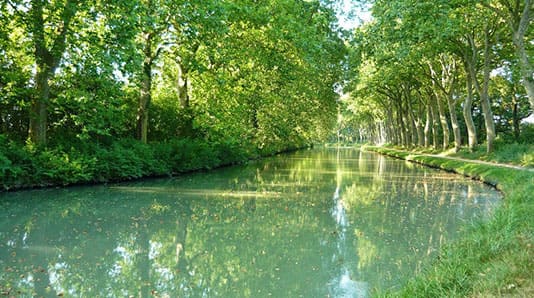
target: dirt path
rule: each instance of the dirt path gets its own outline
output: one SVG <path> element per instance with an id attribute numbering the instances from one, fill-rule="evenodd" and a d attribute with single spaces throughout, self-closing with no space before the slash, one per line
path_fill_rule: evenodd
<path id="1" fill-rule="evenodd" d="M 414 153 L 410 152 L 410 154 L 415 155 L 421 156 L 441 158 L 450 160 L 454 160 L 474 163 L 488 165 L 501 167 L 514 169 L 526 171 L 530 172 L 534 172 L 534 168 L 529 168 L 521 166 L 514 165 L 501 163 L 491 162 L 479 160 L 472 159 L 468 159 L 456 157 L 452 157 L 443 155 L 434 154 L 418 153 Z M 410 151 L 396 150 L 398 149 L 388 148 L 386 149 L 389 150 L 400 152 L 408 152 Z"/>

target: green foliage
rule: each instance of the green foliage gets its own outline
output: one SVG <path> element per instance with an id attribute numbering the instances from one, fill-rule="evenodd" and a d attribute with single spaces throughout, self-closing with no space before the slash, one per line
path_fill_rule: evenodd
<path id="1" fill-rule="evenodd" d="M 129 1 L 12 1 L 0 3 L 0 133 L 3 137 L 0 160 L 3 188 L 37 185 L 53 185 L 118 180 L 204 169 L 305 146 L 325 139 L 335 123 L 337 93 L 334 88 L 342 76 L 345 46 L 335 25 L 336 19 L 331 5 L 317 1 L 207 1 L 195 2 L 179 0 Z M 132 141 L 147 115 L 149 145 L 142 145 Z M 34 145 L 21 145 L 30 138 Z"/>
<path id="2" fill-rule="evenodd" d="M 263 152 L 256 151 L 253 147 L 245 148 L 238 143 L 227 142 L 211 143 L 197 139 L 174 139 L 163 142 L 145 144 L 132 139 L 122 139 L 114 141 L 108 145 L 93 143 L 79 142 L 67 148 L 59 145 L 53 149 L 43 148 L 37 148 L 8 141 L 5 136 L 0 135 L 0 174 L 1 188 L 8 189 L 37 186 L 64 185 L 127 180 L 150 176 L 165 176 L 241 163 L 260 154 L 271 154 L 275 151 Z M 276 149 L 286 148 L 282 146 Z"/>
<path id="3" fill-rule="evenodd" d="M 527 59 L 520 60 L 531 51 L 532 30 L 518 31 L 519 22 L 528 27 L 531 18 L 527 12 L 532 13 L 532 9 L 524 11 L 525 2 L 493 1 L 379 1 L 372 1 L 372 21 L 356 29 L 351 42 L 348 73 L 353 74 L 348 80 L 345 90 L 349 95 L 346 99 L 344 119 L 350 120 L 340 124 L 346 131 L 348 123 L 358 139 L 378 143 L 385 142 L 409 147 L 423 144 L 426 136 L 427 145 L 448 147 L 451 139 L 447 137 L 449 129 L 454 137 L 455 149 L 468 144 L 467 127 L 471 128 L 470 133 L 477 132 L 477 140 L 486 141 L 488 151 L 494 150 L 492 143 L 495 132 L 503 137 L 521 140 L 520 121 L 532 113 L 532 97 L 525 89 L 529 80 L 525 78 L 525 65 L 529 68 Z M 525 44 L 526 53 L 520 54 L 517 37 Z M 369 1 L 355 1 L 359 3 L 366 3 Z M 476 121 L 472 126 L 471 117 Z M 533 72 L 528 70 L 527 77 Z"/>
<path id="4" fill-rule="evenodd" d="M 495 145 L 495 151 L 490 154 L 489 158 L 490 160 L 502 163 L 514 163 L 526 166 L 534 167 L 534 143 L 524 144 L 500 142 L 498 141 Z"/>
<path id="5" fill-rule="evenodd" d="M 29 183 L 28 179 L 31 179 L 32 171 L 32 162 L 30 153 L 26 150 L 12 141 L 9 141 L 4 135 L 0 135 L 0 151 L 1 173 L 0 180 L 3 188 L 8 189 L 12 187 L 17 187 Z"/>

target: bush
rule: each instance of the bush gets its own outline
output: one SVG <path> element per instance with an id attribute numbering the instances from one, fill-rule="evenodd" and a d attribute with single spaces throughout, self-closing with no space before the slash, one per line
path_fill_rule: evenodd
<path id="1" fill-rule="evenodd" d="M 0 134 L 0 176 L 1 186 L 6 189 L 14 187 L 19 187 L 29 183 L 32 179 L 32 161 L 31 154 L 21 146 L 12 141 L 8 141 L 6 137 Z"/>
<path id="2" fill-rule="evenodd" d="M 7 141 L 5 136 L 0 135 L 0 188 L 7 189 L 42 186 L 129 180 L 143 177 L 168 175 L 212 168 L 244 162 L 248 159 L 255 158 L 259 155 L 270 155 L 293 147 L 280 144 L 259 151 L 252 147 L 246 148 L 236 141 L 210 142 L 199 139 L 173 139 L 168 141 L 145 144 L 133 139 L 120 139 L 107 144 L 96 143 L 77 139 L 70 144 L 66 142 L 58 143 L 50 148 L 35 148 L 30 145 L 25 145 Z"/>
<path id="3" fill-rule="evenodd" d="M 516 163 L 520 164 L 524 166 L 533 166 L 534 156 L 534 144 L 530 143 L 507 143 L 501 140 L 496 140 L 495 145 L 495 149 L 493 153 L 491 153 L 490 159 L 497 162 L 508 163 Z"/>

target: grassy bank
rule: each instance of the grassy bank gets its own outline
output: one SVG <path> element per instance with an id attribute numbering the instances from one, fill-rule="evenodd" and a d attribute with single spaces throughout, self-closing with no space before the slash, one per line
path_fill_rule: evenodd
<path id="1" fill-rule="evenodd" d="M 145 144 L 133 139 L 119 139 L 105 144 L 82 142 L 65 146 L 58 145 L 53 147 L 38 148 L 9 141 L 0 134 L 0 191 L 34 187 L 63 186 L 77 184 L 87 184 L 117 181 L 122 181 L 146 177 L 170 176 L 181 173 L 199 170 L 210 169 L 223 166 L 242 163 L 248 160 L 281 152 L 296 149 L 289 144 L 259 149 L 241 144 L 218 142 L 208 142 L 197 139 L 181 139 Z"/>
<path id="2" fill-rule="evenodd" d="M 454 172 L 480 180 L 493 185 L 505 195 L 505 202 L 489 222 L 478 223 L 470 227 L 465 237 L 444 248 L 421 275 L 414 278 L 403 287 L 401 291 L 394 293 L 381 293 L 380 296 L 393 297 L 497 297 L 505 296 L 524 297 L 534 297 L 534 173 L 526 170 L 507 168 L 491 165 L 434 156 L 429 156 L 411 152 L 379 147 L 364 147 L 368 150 Z"/>

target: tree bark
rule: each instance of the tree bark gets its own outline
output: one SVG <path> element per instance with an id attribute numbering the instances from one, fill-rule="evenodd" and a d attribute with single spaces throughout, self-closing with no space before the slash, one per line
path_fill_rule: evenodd
<path id="1" fill-rule="evenodd" d="M 439 131 L 438 114 L 432 102 L 432 95 L 430 95 L 429 100 L 430 109 L 432 117 L 432 145 L 434 149 L 438 149 L 438 137 Z"/>
<path id="2" fill-rule="evenodd" d="M 406 104 L 407 110 L 407 120 L 409 125 L 409 129 L 410 139 L 411 140 L 410 145 L 412 147 L 416 146 L 418 141 L 417 142 L 418 135 L 417 126 L 413 111 L 413 106 L 412 108 L 411 100 L 412 100 L 409 87 L 405 88 L 405 93 L 407 105 Z"/>
<path id="3" fill-rule="evenodd" d="M 426 118 L 424 130 L 424 146 L 428 148 L 430 145 L 430 137 L 432 118 L 430 109 L 430 105 L 428 103 L 425 108 L 426 112 Z"/>
<path id="4" fill-rule="evenodd" d="M 417 143 L 419 147 L 423 147 L 424 145 L 424 129 L 422 123 L 422 116 L 418 117 L 415 124 L 416 124 L 416 127 L 418 139 L 418 143 Z"/>
<path id="5" fill-rule="evenodd" d="M 450 130 L 449 130 L 447 118 L 444 107 L 442 102 L 437 94 L 435 94 L 435 99 L 437 104 L 440 122 L 442 130 L 443 136 L 442 148 L 445 150 L 448 147 L 450 138 Z"/>
<path id="6" fill-rule="evenodd" d="M 512 120 L 513 118 L 513 130 L 514 138 L 517 142 L 519 140 L 520 134 L 520 119 L 518 115 L 518 104 L 514 97 L 512 116 L 513 115 Z"/>
<path id="7" fill-rule="evenodd" d="M 188 109 L 190 104 L 189 105 L 188 83 L 188 71 L 185 67 L 184 68 L 180 62 L 178 62 L 178 66 L 177 87 L 177 91 L 180 102 L 180 106 L 184 109 Z"/>
<path id="8" fill-rule="evenodd" d="M 513 42 L 515 46 L 517 57 L 518 55 L 521 72 L 522 78 L 522 83 L 525 88 L 526 92 L 528 96 L 531 109 L 534 110 L 534 83 L 533 72 L 532 67 L 529 61 L 528 55 L 525 48 L 524 40 L 524 36 L 525 35 L 521 36 L 517 33 L 514 34 Z"/>
<path id="9" fill-rule="evenodd" d="M 457 116 L 456 112 L 456 108 L 455 101 L 452 97 L 452 93 L 447 95 L 447 100 L 452 128 L 453 130 L 455 146 L 454 150 L 457 152 L 461 149 L 461 134 Z"/>
<path id="10" fill-rule="evenodd" d="M 399 102 L 399 105 L 397 109 L 397 119 L 399 128 L 400 144 L 404 146 L 406 146 L 407 142 L 405 127 L 402 115 L 402 110 Z"/>
<path id="11" fill-rule="evenodd" d="M 152 53 L 152 34 L 147 34 L 145 39 L 144 54 L 145 55 L 143 65 L 142 79 L 141 86 L 140 95 L 138 103 L 137 118 L 136 117 L 137 123 L 137 137 L 142 143 L 147 143 L 148 127 L 149 111 L 149 107 L 151 102 L 152 76 L 152 69 L 153 61 L 154 57 Z"/>
<path id="12" fill-rule="evenodd" d="M 493 152 L 493 143 L 496 135 L 495 130 L 494 121 L 488 94 L 490 75 L 491 70 L 490 67 L 490 41 L 489 43 L 490 33 L 486 25 L 484 29 L 484 49 L 483 78 L 482 85 L 479 83 L 473 63 L 474 59 L 468 63 L 470 74 L 476 89 L 479 94 L 486 130 L 487 153 Z M 473 39 L 471 42 L 473 53 L 473 57 L 476 57 L 476 48 Z"/>
<path id="13" fill-rule="evenodd" d="M 36 61 L 35 88 L 35 92 L 36 96 L 31 99 L 29 119 L 28 137 L 31 142 L 37 145 L 45 145 L 47 140 L 48 112 L 48 106 L 50 98 L 50 87 L 49 82 L 54 76 L 55 71 L 58 67 L 66 47 L 66 40 L 71 21 L 78 9 L 77 2 L 72 0 L 67 0 L 62 9 L 61 16 L 61 22 L 58 26 L 57 34 L 53 38 L 49 49 L 45 36 L 44 1 L 38 0 L 32 0 L 30 14 L 31 19 L 30 26 L 33 39 L 34 53 Z"/>
<path id="14" fill-rule="evenodd" d="M 486 130 L 487 152 L 489 153 L 493 151 L 493 143 L 496 136 L 494 120 L 488 93 L 490 76 L 489 55 L 489 44 L 485 50 L 485 59 L 484 76 L 480 99 L 485 121 Z"/>
<path id="15" fill-rule="evenodd" d="M 30 107 L 29 128 L 28 135 L 30 140 L 33 144 L 40 145 L 46 144 L 47 138 L 48 110 L 49 94 L 50 90 L 49 83 L 50 75 L 45 64 L 38 68 L 44 68 L 43 70 L 39 70 L 36 76 L 36 86 L 35 84 L 36 97 L 32 98 Z"/>
<path id="16" fill-rule="evenodd" d="M 466 63 L 465 69 L 466 67 L 466 83 L 467 95 L 464 102 L 463 109 L 463 116 L 466 124 L 468 136 L 468 143 L 469 151 L 473 152 L 477 144 L 477 140 L 476 127 L 473 120 L 472 116 L 472 112 L 473 92 L 472 79 L 469 73 L 468 67 Z"/>

